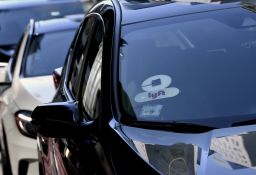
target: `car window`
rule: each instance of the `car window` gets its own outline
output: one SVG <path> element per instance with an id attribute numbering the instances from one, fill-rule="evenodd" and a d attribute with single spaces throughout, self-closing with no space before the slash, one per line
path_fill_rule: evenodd
<path id="1" fill-rule="evenodd" d="M 64 63 L 68 49 L 74 36 L 76 29 L 71 29 L 73 30 L 67 30 L 47 33 L 35 36 L 33 38 L 28 50 L 28 54 L 24 57 L 25 62 L 24 71 L 23 69 L 24 77 L 42 76 L 46 75 L 50 75 L 52 74 L 54 69 L 61 67 Z M 57 41 L 62 41 L 60 42 L 55 42 Z"/>
<path id="2" fill-rule="evenodd" d="M 77 39 L 71 56 L 72 60 L 71 64 L 70 73 L 68 76 L 68 87 L 74 97 L 76 97 L 78 93 L 80 81 L 81 79 L 82 64 L 84 60 L 85 56 L 84 54 L 86 50 L 86 46 L 88 45 L 88 41 L 92 32 L 94 28 L 95 22 L 93 18 L 87 18 L 84 22 L 82 27 L 81 28 Z"/>
<path id="3" fill-rule="evenodd" d="M 96 107 L 99 101 L 97 97 L 100 95 L 101 83 L 101 71 L 102 49 L 102 42 L 104 31 L 103 22 L 99 16 L 94 14 L 86 18 L 84 25 L 81 30 L 77 40 L 75 46 L 73 54 L 73 60 L 71 64 L 71 68 L 70 70 L 71 74 L 69 75 L 68 86 L 70 90 L 78 101 L 81 102 L 79 106 L 82 106 L 83 111 L 91 118 L 94 118 Z"/>
<path id="4" fill-rule="evenodd" d="M 88 40 L 88 45 L 84 53 L 85 61 L 83 68 L 83 74 L 81 86 L 81 98 L 83 99 L 78 99 L 82 102 L 80 106 L 82 106 L 82 111 L 86 114 L 85 117 L 91 119 L 89 120 L 94 119 L 98 117 L 99 111 L 99 107 L 101 88 L 101 75 L 102 59 L 103 45 L 102 40 L 103 42 L 104 28 L 104 23 L 100 17 L 96 15 L 91 17 L 94 19 L 94 27 L 92 31 L 91 32 L 91 37 L 89 41 Z"/>
<path id="5" fill-rule="evenodd" d="M 85 71 L 85 75 L 86 75 L 84 82 L 83 80 L 82 99 L 82 105 L 83 109 L 90 118 L 90 119 L 94 119 L 98 117 L 99 113 L 99 107 L 101 88 L 101 79 L 102 59 L 102 52 L 103 50 L 102 43 L 99 47 L 99 48 L 98 52 L 95 58 L 93 57 L 91 58 L 93 63 L 91 65 L 87 64 Z"/>

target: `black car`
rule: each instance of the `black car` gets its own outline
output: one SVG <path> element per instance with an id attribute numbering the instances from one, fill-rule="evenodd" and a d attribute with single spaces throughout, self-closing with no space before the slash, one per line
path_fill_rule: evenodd
<path id="1" fill-rule="evenodd" d="M 0 62 L 8 62 L 9 58 L 12 54 L 24 30 L 30 19 L 39 20 L 45 20 L 53 18 L 61 18 L 67 15 L 77 14 L 84 13 L 83 3 L 78 0 L 33 0 L 35 1 L 27 0 L 12 0 L 10 1 L 0 1 Z"/>
<path id="2" fill-rule="evenodd" d="M 32 122 L 38 133 L 38 143 L 41 174 L 145 174 L 186 175 L 214 175 L 218 174 L 229 175 L 252 175 L 256 173 L 256 158 L 255 154 L 256 140 L 256 80 L 253 76 L 256 72 L 256 0 L 242 1 L 225 0 L 221 1 L 202 0 L 198 1 L 120 1 L 115 0 L 102 2 L 93 7 L 81 25 L 69 52 L 68 59 L 64 68 L 60 85 L 52 103 L 39 106 L 32 112 Z"/>

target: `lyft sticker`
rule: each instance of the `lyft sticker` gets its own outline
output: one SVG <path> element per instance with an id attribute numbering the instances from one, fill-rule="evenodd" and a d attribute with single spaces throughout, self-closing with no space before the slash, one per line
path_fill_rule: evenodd
<path id="1" fill-rule="evenodd" d="M 141 84 L 143 90 L 149 92 L 154 91 L 161 90 L 168 87 L 171 83 L 171 81 L 172 81 L 170 77 L 166 75 L 158 75 L 150 77 L 143 82 L 142 85 Z"/>
<path id="2" fill-rule="evenodd" d="M 160 116 L 161 112 L 163 106 L 162 105 L 158 105 L 152 106 L 146 105 L 148 106 L 143 106 L 141 112 L 141 116 L 145 117 L 147 116 L 152 117 L 156 117 Z"/>
<path id="3" fill-rule="evenodd" d="M 169 87 L 172 81 L 171 77 L 167 75 L 158 75 L 150 77 L 143 82 L 141 86 L 142 88 L 145 92 L 142 92 L 136 95 L 135 97 L 135 101 L 138 102 L 144 102 L 156 100 L 165 98 L 169 98 L 174 97 L 178 95 L 180 91 L 178 88 L 174 87 Z"/>

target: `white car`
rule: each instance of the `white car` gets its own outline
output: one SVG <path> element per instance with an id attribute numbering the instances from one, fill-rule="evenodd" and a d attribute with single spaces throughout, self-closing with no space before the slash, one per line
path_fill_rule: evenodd
<path id="1" fill-rule="evenodd" d="M 36 134 L 30 122 L 31 120 L 31 112 L 37 105 L 51 101 L 55 93 L 55 88 L 52 73 L 54 69 L 62 66 L 63 65 L 72 40 L 79 25 L 79 21 L 66 18 L 35 22 L 31 21 L 23 35 L 13 58 L 9 61 L 8 76 L 11 81 L 10 87 L 4 91 L 0 98 L 0 115 L 1 119 L 0 124 L 1 141 L 3 169 L 5 175 L 14 174 L 12 175 L 29 174 L 34 175 L 38 174 L 38 158 L 36 142 Z"/>

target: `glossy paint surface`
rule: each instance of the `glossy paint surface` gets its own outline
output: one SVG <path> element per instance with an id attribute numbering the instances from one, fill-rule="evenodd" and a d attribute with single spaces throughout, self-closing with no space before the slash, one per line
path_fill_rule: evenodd
<path id="1" fill-rule="evenodd" d="M 100 3 L 93 8 L 89 13 L 102 15 L 108 8 L 115 11 L 116 16 L 104 17 L 111 20 L 115 21 L 114 33 L 108 33 L 112 30 L 106 30 L 107 36 L 111 38 L 111 42 L 107 41 L 104 46 L 108 48 L 103 51 L 101 84 L 102 100 L 100 114 L 97 119 L 87 117 L 85 111 L 81 108 L 82 104 L 80 94 L 71 95 L 79 85 L 84 86 L 79 82 L 70 89 L 69 79 L 75 68 L 69 65 L 74 61 L 69 59 L 63 69 L 65 77 L 61 79 L 61 83 L 53 102 L 74 101 L 78 101 L 78 107 L 74 113 L 74 121 L 69 120 L 70 124 L 75 124 L 83 129 L 83 124 L 93 119 L 96 124 L 96 128 L 77 132 L 76 136 L 70 137 L 43 137 L 39 132 L 38 142 L 40 162 L 40 166 L 45 174 L 136 174 L 159 174 L 192 175 L 213 175 L 217 174 L 234 175 L 244 174 L 249 175 L 255 174 L 255 161 L 253 156 L 254 152 L 256 135 L 255 125 L 242 126 L 216 129 L 211 129 L 206 132 L 191 133 L 175 132 L 170 129 L 165 129 L 158 130 L 153 127 L 147 127 L 139 126 L 135 123 L 126 123 L 121 121 L 122 115 L 116 111 L 118 107 L 114 105 L 119 101 L 115 98 L 111 98 L 115 91 L 108 81 L 116 78 L 117 69 L 109 60 L 116 62 L 120 36 L 119 29 L 122 29 L 121 24 L 128 24 L 152 19 L 199 12 L 211 10 L 218 10 L 228 8 L 240 8 L 240 2 L 235 2 L 223 4 L 200 4 L 193 6 L 193 4 L 188 5 L 176 3 L 171 4 L 163 4 L 142 8 L 141 3 L 136 7 L 129 7 L 121 1 L 121 9 L 115 0 L 113 5 L 109 1 Z M 61 117 L 57 115 L 49 118 L 55 119 L 61 122 Z M 40 112 L 47 115 L 47 107 L 45 109 Z M 109 50 L 113 51 L 114 56 L 108 53 Z M 81 43 L 72 43 L 73 46 Z M 69 50 L 72 53 L 74 47 Z M 112 34 L 115 39 L 113 43 Z M 48 105 L 54 107 L 53 103 Z M 72 54 L 68 57 L 72 59 Z M 114 75 L 110 74 L 113 71 Z"/>
<path id="2" fill-rule="evenodd" d="M 110 124 L 131 147 L 142 158 L 150 165 L 163 174 L 170 174 L 174 173 L 181 174 L 191 174 L 202 175 L 206 174 L 213 175 L 217 173 L 228 175 L 234 175 L 245 174 L 250 175 L 256 173 L 255 167 L 256 165 L 255 151 L 256 141 L 255 143 L 256 135 L 255 125 L 218 129 L 203 133 L 198 134 L 178 133 L 167 131 L 161 131 L 138 128 L 121 125 L 117 124 L 113 119 Z"/>

